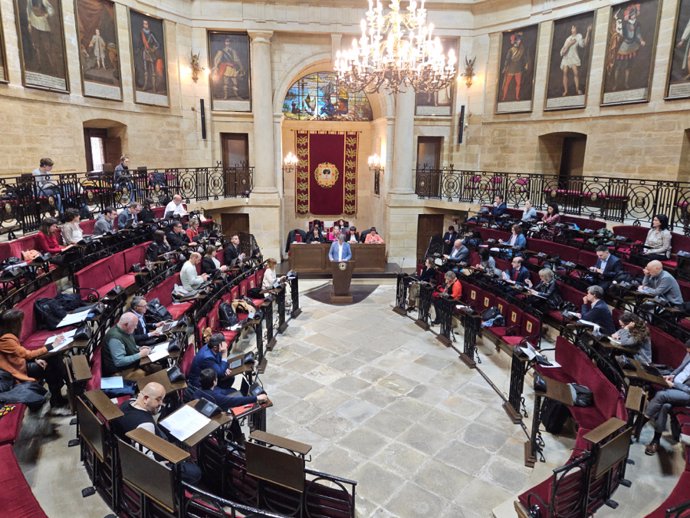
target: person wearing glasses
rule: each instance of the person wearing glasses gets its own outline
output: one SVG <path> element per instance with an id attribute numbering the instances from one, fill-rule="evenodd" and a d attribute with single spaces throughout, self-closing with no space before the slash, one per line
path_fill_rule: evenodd
<path id="1" fill-rule="evenodd" d="M 148 305 L 146 299 L 140 296 L 134 296 L 131 302 L 130 312 L 137 318 L 138 322 L 133 334 L 136 344 L 140 346 L 150 345 L 158 341 L 162 335 L 161 328 L 165 322 L 150 323 L 146 321 L 145 316 Z"/>

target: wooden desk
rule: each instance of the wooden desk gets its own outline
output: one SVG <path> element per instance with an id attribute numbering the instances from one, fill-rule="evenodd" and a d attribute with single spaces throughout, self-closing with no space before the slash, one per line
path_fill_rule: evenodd
<path id="1" fill-rule="evenodd" d="M 85 392 L 85 397 L 92 403 L 94 407 L 103 417 L 106 421 L 111 421 L 124 415 L 122 411 L 112 402 L 102 390 L 98 389 Z"/>
<path id="2" fill-rule="evenodd" d="M 232 420 L 232 416 L 224 412 L 220 412 L 220 413 L 212 417 L 209 423 L 200 430 L 186 439 L 183 443 L 189 447 L 194 447 L 212 433 L 222 426 L 228 423 Z M 194 400 L 186 404 L 193 408 L 199 400 Z"/>
<path id="3" fill-rule="evenodd" d="M 591 443 L 598 444 L 606 438 L 623 427 L 627 423 L 618 418 L 613 417 L 608 420 L 586 434 L 585 434 L 583 438 Z"/>
<path id="4" fill-rule="evenodd" d="M 177 464 L 189 458 L 190 454 L 171 443 L 146 430 L 141 428 L 138 428 L 126 433 L 126 436 L 137 443 L 154 452 L 173 464 Z"/>
<path id="5" fill-rule="evenodd" d="M 290 248 L 289 265 L 291 269 L 301 273 L 311 273 L 330 274 L 330 263 L 328 256 L 331 243 L 307 244 L 293 243 Z M 352 259 L 355 263 L 354 272 L 385 272 L 386 266 L 386 251 L 385 244 L 368 244 L 354 243 L 350 245 L 352 253 Z"/>
<path id="6" fill-rule="evenodd" d="M 77 382 L 86 381 L 92 378 L 91 368 L 85 355 L 75 355 L 71 357 L 72 371 L 74 377 L 74 381 Z"/>
<path id="7" fill-rule="evenodd" d="M 145 385 L 149 383 L 154 382 L 161 384 L 165 388 L 166 394 L 187 388 L 187 384 L 185 380 L 180 381 L 173 383 L 170 382 L 167 372 L 167 370 L 163 369 L 138 380 L 137 385 L 139 390 L 142 390 Z"/>
<path id="8" fill-rule="evenodd" d="M 262 431 L 256 430 L 250 433 L 250 438 L 260 442 L 279 447 L 299 454 L 304 456 L 310 452 L 312 448 L 311 445 Z"/>

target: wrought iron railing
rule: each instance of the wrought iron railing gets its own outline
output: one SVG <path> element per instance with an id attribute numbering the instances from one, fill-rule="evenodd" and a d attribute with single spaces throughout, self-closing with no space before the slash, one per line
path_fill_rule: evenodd
<path id="1" fill-rule="evenodd" d="M 617 222 L 630 222 L 634 224 L 650 224 L 654 215 L 659 213 L 668 215 L 672 227 L 690 229 L 690 183 L 664 180 L 657 181 L 615 177 L 573 176 L 566 178 L 553 175 L 465 170 L 455 169 L 451 166 L 443 169 L 420 168 L 416 170 L 416 194 L 422 198 L 426 198 L 482 204 L 492 203 L 495 195 L 503 195 L 509 207 L 521 207 L 528 198 L 536 208 L 544 210 L 549 202 L 557 202 L 562 213 L 601 219 Z"/>
<path id="2" fill-rule="evenodd" d="M 0 231 L 19 230 L 26 232 L 36 230 L 42 218 L 55 213 L 58 206 L 62 209 L 73 208 L 87 210 L 93 214 L 100 212 L 107 206 L 121 208 L 134 201 L 142 202 L 147 198 L 158 204 L 178 193 L 186 202 L 250 196 L 253 186 L 253 167 L 244 166 L 225 168 L 218 165 L 213 167 L 184 168 L 136 169 L 115 181 L 113 173 L 54 173 L 44 176 L 34 176 L 30 174 L 0 178 Z"/>

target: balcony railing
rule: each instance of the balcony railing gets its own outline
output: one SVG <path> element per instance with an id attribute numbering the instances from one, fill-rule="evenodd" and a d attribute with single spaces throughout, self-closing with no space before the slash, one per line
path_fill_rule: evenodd
<path id="1" fill-rule="evenodd" d="M 421 198 L 425 198 L 481 204 L 491 204 L 496 195 L 502 195 L 509 207 L 520 207 L 528 198 L 537 209 L 544 210 L 549 202 L 557 202 L 561 213 L 635 224 L 650 224 L 654 214 L 667 214 L 672 227 L 690 232 L 690 183 L 662 180 L 658 181 L 613 177 L 575 176 L 564 178 L 554 175 L 461 170 L 450 167 L 441 169 L 420 168 L 416 170 L 416 194 Z"/>
<path id="2" fill-rule="evenodd" d="M 142 202 L 147 198 L 158 204 L 178 193 L 187 202 L 249 196 L 253 187 L 253 167 L 242 166 L 226 168 L 216 167 L 148 169 L 142 168 L 131 171 L 116 182 L 112 173 L 52 173 L 43 177 L 24 174 L 20 176 L 0 178 L 0 232 L 5 233 L 10 229 L 26 232 L 37 229 L 42 218 L 55 212 L 60 203 L 63 209 L 74 208 L 94 214 L 100 212 L 107 206 L 121 208 L 134 201 Z"/>

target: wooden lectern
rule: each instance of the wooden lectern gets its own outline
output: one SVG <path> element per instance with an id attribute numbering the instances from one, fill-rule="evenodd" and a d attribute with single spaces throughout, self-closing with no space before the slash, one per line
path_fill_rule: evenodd
<path id="1" fill-rule="evenodd" d="M 353 270 L 356 262 L 351 260 L 349 261 L 337 261 L 331 262 L 331 269 L 333 280 L 333 290 L 331 296 L 331 303 L 336 304 L 350 304 L 354 301 L 350 291 L 350 287 Z"/>

